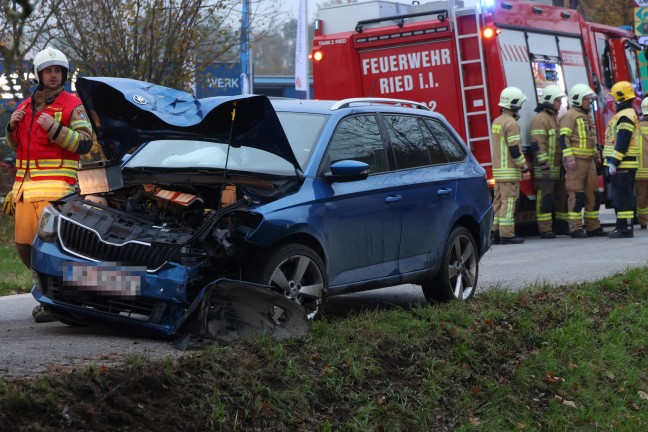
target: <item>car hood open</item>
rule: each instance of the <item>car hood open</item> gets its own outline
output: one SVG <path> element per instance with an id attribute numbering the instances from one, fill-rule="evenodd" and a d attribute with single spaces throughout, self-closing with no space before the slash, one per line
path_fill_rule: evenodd
<path id="1" fill-rule="evenodd" d="M 76 83 L 76 89 L 90 118 L 94 131 L 106 157 L 110 160 L 119 160 L 130 150 L 148 141 L 160 139 L 198 139 L 229 143 L 235 147 L 251 147 L 272 153 L 289 161 L 296 169 L 300 168 L 277 116 L 268 98 L 262 95 L 245 95 L 197 99 L 192 94 L 134 79 L 106 77 L 79 77 Z"/>

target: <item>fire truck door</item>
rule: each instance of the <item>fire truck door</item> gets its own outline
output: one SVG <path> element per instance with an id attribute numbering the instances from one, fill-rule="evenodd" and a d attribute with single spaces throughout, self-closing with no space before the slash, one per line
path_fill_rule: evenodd
<path id="1" fill-rule="evenodd" d="M 528 101 L 524 103 L 519 113 L 521 119 L 520 123 L 523 147 L 529 146 L 529 127 L 530 121 L 534 114 L 533 110 L 536 106 L 537 100 L 535 94 L 536 93 L 533 73 L 528 52 L 525 32 L 507 29 L 503 29 L 501 33 L 498 37 L 506 81 L 507 86 L 514 86 L 520 88 L 527 97 Z"/>
<path id="2" fill-rule="evenodd" d="M 591 86 L 586 66 L 581 39 L 576 38 L 564 37 L 558 37 L 559 50 L 562 61 L 564 75 L 567 91 L 576 84 L 583 83 Z"/>

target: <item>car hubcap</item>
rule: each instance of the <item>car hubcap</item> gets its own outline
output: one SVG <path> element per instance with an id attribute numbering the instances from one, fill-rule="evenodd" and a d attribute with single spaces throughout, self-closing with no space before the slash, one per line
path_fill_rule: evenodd
<path id="1" fill-rule="evenodd" d="M 451 248 L 448 273 L 451 286 L 454 296 L 458 299 L 463 300 L 470 297 L 475 287 L 477 264 L 476 252 L 470 239 L 466 236 L 458 236 L 455 240 Z"/>
<path id="2" fill-rule="evenodd" d="M 321 271 L 314 261 L 306 256 L 298 255 L 290 257 L 285 260 L 276 268 L 271 277 L 270 284 L 282 290 L 286 297 L 305 307 L 308 313 L 308 318 L 314 317 L 317 312 L 322 297 L 324 284 Z"/>

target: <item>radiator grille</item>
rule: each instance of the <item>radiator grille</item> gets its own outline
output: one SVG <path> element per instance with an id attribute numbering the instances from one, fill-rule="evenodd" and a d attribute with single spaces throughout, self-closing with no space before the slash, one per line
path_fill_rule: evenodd
<path id="1" fill-rule="evenodd" d="M 178 246 L 169 246 L 158 244 L 153 245 L 142 242 L 129 242 L 119 245 L 105 242 L 92 230 L 61 217 L 59 224 L 58 236 L 62 246 L 66 251 L 82 257 L 101 262 L 115 262 L 121 265 L 134 266 L 144 266 L 150 271 L 157 270 L 167 262 L 177 257 L 179 250 Z"/>

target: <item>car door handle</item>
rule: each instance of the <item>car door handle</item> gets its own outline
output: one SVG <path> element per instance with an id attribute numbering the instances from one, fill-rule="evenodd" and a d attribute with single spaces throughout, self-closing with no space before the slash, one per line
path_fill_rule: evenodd
<path id="1" fill-rule="evenodd" d="M 452 190 L 453 189 L 447 188 L 443 189 L 439 189 L 437 192 L 437 195 L 440 196 L 446 196 L 451 194 Z"/>
<path id="2" fill-rule="evenodd" d="M 399 202 L 402 198 L 402 196 L 398 195 L 391 195 L 393 196 L 388 196 L 385 201 L 387 202 L 385 203 L 390 203 Z"/>

